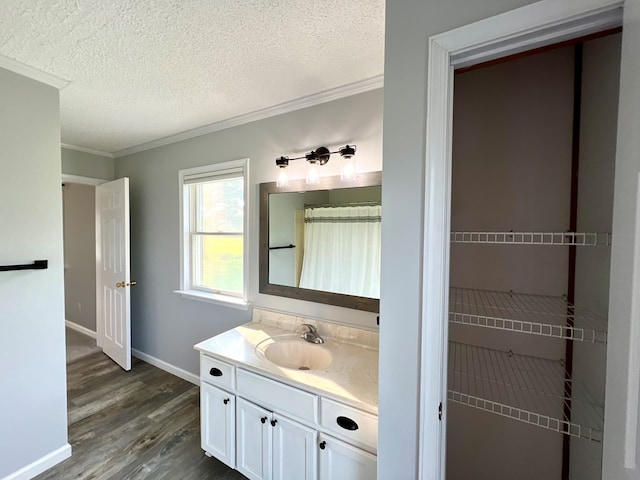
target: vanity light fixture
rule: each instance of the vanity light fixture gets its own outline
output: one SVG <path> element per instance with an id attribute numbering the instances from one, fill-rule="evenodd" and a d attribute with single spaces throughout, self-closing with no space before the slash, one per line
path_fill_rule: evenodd
<path id="1" fill-rule="evenodd" d="M 284 187 L 288 185 L 288 177 L 286 169 L 289 163 L 289 158 L 285 156 L 282 156 L 276 159 L 276 164 L 280 169 L 277 181 L 277 187 Z"/>
<path id="2" fill-rule="evenodd" d="M 356 145 L 347 145 L 335 151 L 331 151 L 325 147 L 319 147 L 303 156 L 291 158 L 284 156 L 279 157 L 275 161 L 280 170 L 276 184 L 279 188 L 288 185 L 288 178 L 286 169 L 290 161 L 304 159 L 307 161 L 307 165 L 306 184 L 317 184 L 320 179 L 320 172 L 319 167 L 324 165 L 329 161 L 331 154 L 339 153 L 342 157 L 341 172 L 341 179 L 344 181 L 354 180 L 356 171 L 353 159 L 356 149 Z"/>
<path id="3" fill-rule="evenodd" d="M 355 154 L 355 146 L 346 145 L 346 146 L 339 149 L 339 152 L 341 156 L 341 181 L 350 181 L 354 179 L 356 170 L 355 165 L 353 158 Z"/>

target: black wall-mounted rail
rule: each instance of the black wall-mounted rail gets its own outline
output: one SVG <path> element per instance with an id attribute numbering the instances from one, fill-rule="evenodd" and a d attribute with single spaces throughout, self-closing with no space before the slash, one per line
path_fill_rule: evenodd
<path id="1" fill-rule="evenodd" d="M 285 246 L 269 247 L 269 250 L 288 249 L 295 248 L 295 245 L 291 244 Z"/>
<path id="2" fill-rule="evenodd" d="M 31 270 L 48 269 L 48 260 L 35 260 L 32 264 L 10 265 L 0 265 L 0 271 L 6 271 L 27 270 Z"/>

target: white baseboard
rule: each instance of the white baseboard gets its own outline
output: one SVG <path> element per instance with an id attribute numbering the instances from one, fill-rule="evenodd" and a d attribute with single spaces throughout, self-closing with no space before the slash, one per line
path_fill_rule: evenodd
<path id="1" fill-rule="evenodd" d="M 71 446 L 67 443 L 62 447 L 46 455 L 17 471 L 3 478 L 2 480 L 29 480 L 57 464 L 63 461 L 71 456 Z"/>
<path id="2" fill-rule="evenodd" d="M 131 349 L 132 355 L 154 366 L 196 385 L 200 385 L 199 376 L 161 360 L 157 358 L 135 349 Z M 65 321 L 66 326 L 92 338 L 97 339 L 97 333 L 85 327 L 79 325 L 68 320 Z"/>
<path id="3" fill-rule="evenodd" d="M 176 376 L 196 385 L 200 384 L 199 376 L 161 360 L 157 358 L 135 349 L 132 349 L 132 355 L 152 365 Z"/>
<path id="4" fill-rule="evenodd" d="M 68 320 L 65 320 L 65 325 L 70 328 L 76 331 L 92 338 L 95 339 L 97 338 L 97 333 L 85 327 L 75 323 Z"/>

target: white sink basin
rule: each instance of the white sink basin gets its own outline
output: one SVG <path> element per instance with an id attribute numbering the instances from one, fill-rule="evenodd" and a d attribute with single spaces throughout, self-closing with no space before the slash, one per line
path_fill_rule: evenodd
<path id="1" fill-rule="evenodd" d="M 330 366 L 332 362 L 332 357 L 330 352 L 325 348 L 320 345 L 307 342 L 296 336 L 287 335 L 283 338 L 274 337 L 260 342 L 256 347 L 256 352 L 271 362 L 281 367 L 300 370 L 317 370 L 326 368 Z"/>

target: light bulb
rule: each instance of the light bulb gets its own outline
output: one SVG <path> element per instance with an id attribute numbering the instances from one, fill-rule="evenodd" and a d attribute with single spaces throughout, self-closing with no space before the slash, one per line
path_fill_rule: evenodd
<path id="1" fill-rule="evenodd" d="M 356 171 L 354 162 L 352 156 L 343 156 L 341 164 L 341 181 L 351 181 L 355 179 L 355 175 Z"/>
<path id="2" fill-rule="evenodd" d="M 318 163 L 314 161 L 309 161 L 308 166 L 306 178 L 306 184 L 315 184 L 319 183 L 319 176 L 320 178 Z"/>
<path id="3" fill-rule="evenodd" d="M 286 187 L 289 183 L 286 168 L 281 167 L 278 176 L 276 184 L 278 188 Z"/>

